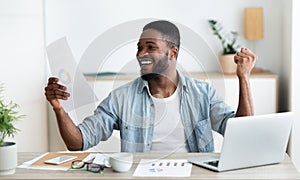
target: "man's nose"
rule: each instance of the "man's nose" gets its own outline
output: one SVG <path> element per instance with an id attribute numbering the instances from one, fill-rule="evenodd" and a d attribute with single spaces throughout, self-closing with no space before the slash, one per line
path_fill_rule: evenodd
<path id="1" fill-rule="evenodd" d="M 137 57 L 140 58 L 144 57 L 145 56 L 150 54 L 145 50 L 140 50 L 142 51 L 137 52 Z"/>

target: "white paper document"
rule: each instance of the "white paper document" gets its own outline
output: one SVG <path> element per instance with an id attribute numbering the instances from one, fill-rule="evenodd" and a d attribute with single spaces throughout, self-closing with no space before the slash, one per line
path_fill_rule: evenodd
<path id="1" fill-rule="evenodd" d="M 111 167 L 111 165 L 109 163 L 109 155 L 107 154 L 97 154 L 95 157 L 94 161 L 92 162 L 96 164 L 105 165 L 107 167 Z"/>
<path id="2" fill-rule="evenodd" d="M 84 159 L 82 160 L 86 162 L 87 162 L 91 161 L 96 164 L 103 165 L 106 167 L 111 167 L 110 162 L 109 164 L 109 160 L 110 154 L 102 154 L 96 153 L 92 153 L 90 154 Z"/>
<path id="3" fill-rule="evenodd" d="M 36 167 L 30 166 L 34 163 L 48 154 L 49 154 L 48 152 L 43 154 L 42 155 L 35 158 L 29 161 L 27 161 L 16 167 L 19 167 L 17 168 L 33 169 L 48 170 L 61 170 L 66 171 L 70 168 L 68 167 L 58 167 L 60 166 L 54 167 Z"/>
<path id="4" fill-rule="evenodd" d="M 189 177 L 191 176 L 192 164 L 190 163 L 185 159 L 164 159 L 160 160 L 156 159 L 141 159 L 133 175 L 133 176 L 138 177 Z"/>
<path id="5" fill-rule="evenodd" d="M 34 159 L 27 161 L 18 166 L 18 168 L 28 168 L 35 162 L 48 154 L 48 153 L 49 152 L 45 153 L 39 156 L 34 158 Z"/>
<path id="6" fill-rule="evenodd" d="M 70 153 L 72 152 L 66 151 L 61 151 L 59 152 L 47 152 L 34 158 L 31 160 L 24 162 L 17 167 L 20 168 L 31 169 L 50 170 L 61 170 L 66 171 L 70 169 L 72 161 L 71 160 L 67 162 L 60 164 L 53 164 L 45 163 L 45 161 L 61 156 L 75 156 L 79 159 L 85 159 L 86 161 L 91 160 L 96 156 L 90 156 L 90 153 L 86 152 L 79 152 L 81 151 Z"/>
<path id="7" fill-rule="evenodd" d="M 82 73 L 79 69 L 68 44 L 66 38 L 62 38 L 50 44 L 47 48 L 47 53 L 50 67 L 52 76 L 59 77 L 59 83 L 67 87 L 67 91 L 71 94 L 70 98 L 67 100 L 62 100 L 60 101 L 62 105 L 67 112 L 74 110 L 82 106 L 96 102 L 98 100 L 93 90 L 88 84 L 85 79 Z"/>

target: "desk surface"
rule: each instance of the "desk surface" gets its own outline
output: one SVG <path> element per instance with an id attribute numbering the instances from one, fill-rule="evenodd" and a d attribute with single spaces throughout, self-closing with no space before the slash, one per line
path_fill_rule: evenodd
<path id="1" fill-rule="evenodd" d="M 180 159 L 184 159 L 190 156 L 200 156 L 213 155 L 209 153 L 190 153 L 174 154 L 142 153 L 135 153 L 134 156 L 134 162 L 135 162 L 129 172 L 123 173 L 119 173 L 113 172 L 110 168 L 105 169 L 104 174 L 100 174 L 83 171 L 57 171 L 41 170 L 23 169 L 17 168 L 15 175 L 5 176 L 0 176 L 0 179 L 49 179 L 111 179 L 150 179 L 149 177 L 145 178 L 137 177 L 132 176 L 137 166 L 140 159 L 145 158 L 157 158 Z M 278 164 L 257 167 L 224 172 L 215 172 L 193 165 L 192 170 L 191 177 L 187 178 L 176 178 L 177 180 L 182 179 L 300 179 L 300 176 L 293 164 L 288 156 L 286 156 L 285 160 Z M 19 153 L 18 158 L 19 164 L 32 159 L 42 154 L 43 153 Z M 172 179 L 170 178 L 152 178 L 155 179 Z"/>

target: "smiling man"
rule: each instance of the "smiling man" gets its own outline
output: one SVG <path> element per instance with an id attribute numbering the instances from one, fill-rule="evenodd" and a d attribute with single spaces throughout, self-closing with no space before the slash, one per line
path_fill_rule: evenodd
<path id="1" fill-rule="evenodd" d="M 181 74 L 176 68 L 178 55 L 180 46 L 180 34 L 178 28 L 172 23 L 168 21 L 155 21 L 148 24 L 144 27 L 137 46 L 138 50 L 136 56 L 140 66 L 141 77 L 136 79 L 131 82 L 112 91 L 99 105 L 92 116 L 86 117 L 82 123 L 76 126 L 62 107 L 58 100 L 61 99 L 65 100 L 69 98 L 70 94 L 66 92 L 66 88 L 58 83 L 58 78 L 49 78 L 48 84 L 45 90 L 46 97 L 52 106 L 56 116 L 61 135 L 65 142 L 69 150 L 85 150 L 96 145 L 101 141 L 106 140 L 111 136 L 114 129 L 120 130 L 121 144 L 121 150 L 124 152 L 152 152 L 156 151 L 173 152 L 210 152 L 214 151 L 214 146 L 212 129 L 224 135 L 227 120 L 232 117 L 253 115 L 253 110 L 249 82 L 249 77 L 256 60 L 256 56 L 250 50 L 243 48 L 235 55 L 234 60 L 237 65 L 237 73 L 240 89 L 238 110 L 234 111 L 219 97 L 214 89 L 207 83 L 192 79 Z"/>

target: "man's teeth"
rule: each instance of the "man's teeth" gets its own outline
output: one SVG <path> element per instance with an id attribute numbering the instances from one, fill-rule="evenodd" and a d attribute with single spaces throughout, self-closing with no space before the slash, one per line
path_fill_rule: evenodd
<path id="1" fill-rule="evenodd" d="M 141 65 L 145 65 L 152 64 L 152 61 L 141 61 L 141 63 L 140 61 Z"/>

